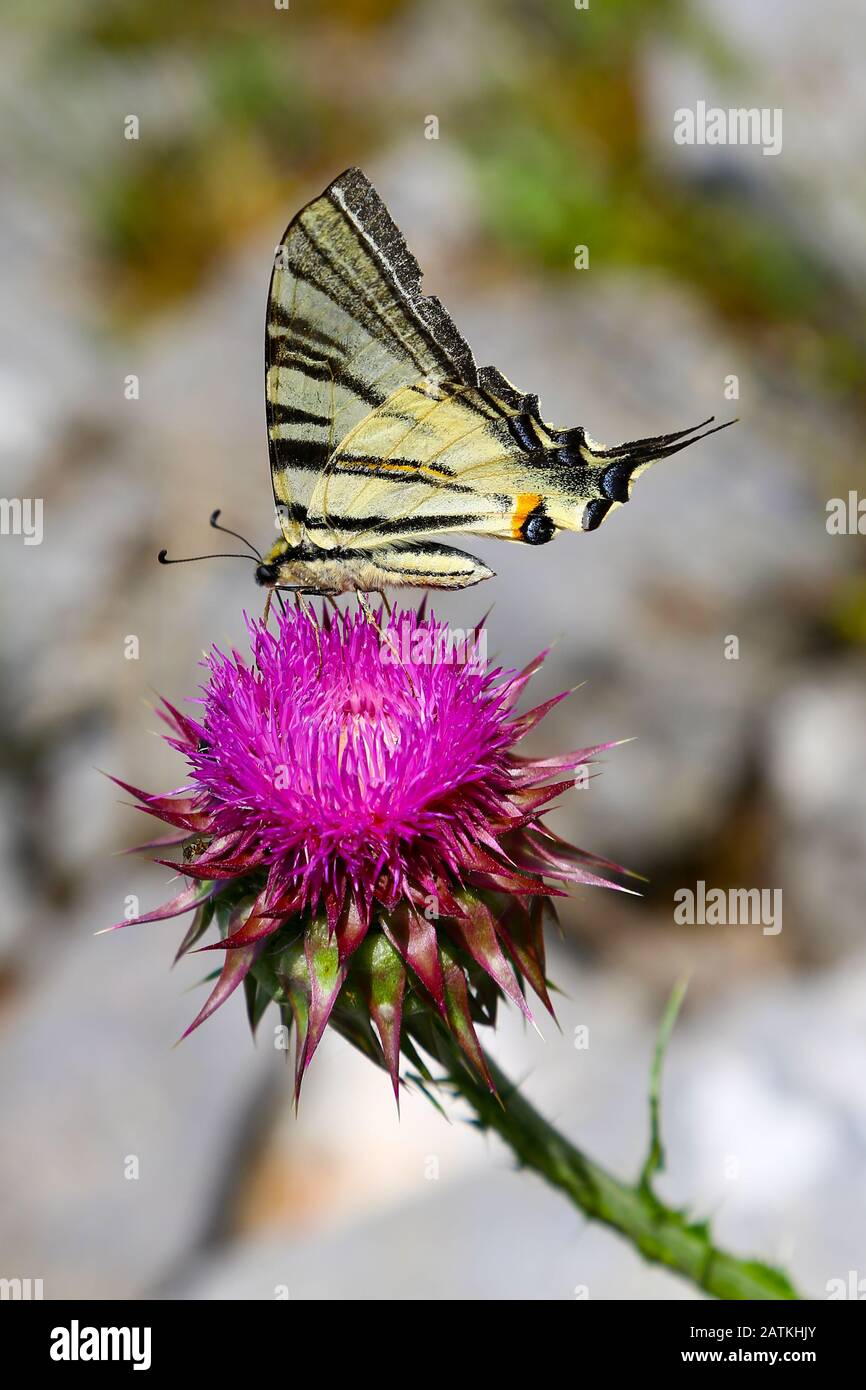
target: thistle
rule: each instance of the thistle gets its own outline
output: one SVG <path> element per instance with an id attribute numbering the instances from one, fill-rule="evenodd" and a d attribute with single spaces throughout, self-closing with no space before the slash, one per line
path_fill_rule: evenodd
<path id="1" fill-rule="evenodd" d="M 272 1000 L 295 1039 L 295 1095 L 328 1024 L 388 1070 L 399 1098 L 401 1053 L 422 1085 L 431 1077 L 422 1056 L 453 1055 L 454 1043 L 472 1074 L 494 1088 L 475 1027 L 494 1024 L 498 1004 L 505 998 L 532 1023 L 526 985 L 553 1015 L 545 966 L 544 927 L 556 921 L 553 901 L 570 884 L 617 885 L 604 876 L 618 866 L 572 847 L 545 827 L 541 813 L 575 785 L 576 773 L 609 743 L 538 760 L 521 756 L 514 749 L 568 691 L 521 715 L 514 711 L 544 653 L 518 674 L 487 665 L 479 631 L 455 648 L 446 626 L 422 611 L 396 611 L 381 632 L 360 613 L 341 613 L 320 623 L 302 608 L 276 617 L 276 633 L 260 622 L 248 622 L 252 661 L 212 649 L 195 719 L 163 701 L 159 713 L 171 730 L 168 740 L 188 761 L 188 784 L 165 796 L 152 795 L 121 782 L 143 810 L 173 827 L 173 835 L 143 847 L 180 846 L 180 871 L 191 883 L 169 903 L 133 920 L 143 923 L 196 912 L 178 951 L 220 952 L 223 958 L 211 994 L 184 1036 L 204 1022 L 242 983 L 253 1030 Z M 213 924 L 220 939 L 197 946 Z"/>

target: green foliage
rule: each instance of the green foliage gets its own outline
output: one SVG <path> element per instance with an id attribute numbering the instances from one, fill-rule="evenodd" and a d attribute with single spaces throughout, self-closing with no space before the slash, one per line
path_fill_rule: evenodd
<path id="1" fill-rule="evenodd" d="M 660 164 L 648 136 L 644 66 L 649 44 L 689 49 L 715 71 L 750 78 L 751 55 L 733 51 L 688 0 L 606 0 L 577 11 L 569 0 L 481 0 L 471 9 L 476 46 L 457 63 L 446 62 L 430 97 L 429 51 L 421 39 L 433 12 L 406 0 L 336 0 L 324 9 L 296 0 L 288 13 L 231 0 L 153 1 L 122 0 L 71 10 L 54 1 L 52 24 L 36 26 L 25 6 L 13 20 L 44 46 L 32 77 L 69 109 L 111 70 L 114 87 L 127 67 L 133 91 L 143 70 L 149 91 L 182 95 L 176 119 L 162 125 L 158 109 L 147 109 L 148 137 L 134 146 L 121 139 L 84 165 L 69 188 L 83 201 L 102 275 L 106 313 L 130 324 L 197 289 L 224 252 L 265 221 L 279 228 L 305 192 L 382 149 L 418 141 L 421 156 L 436 158 L 435 148 L 422 143 L 421 120 L 430 102 L 442 120 L 443 138 L 466 153 L 486 211 L 487 237 L 514 258 L 547 273 L 572 274 L 573 246 L 588 244 L 594 273 L 642 267 L 686 285 L 765 355 L 863 410 L 866 369 L 862 300 L 816 245 L 799 234 L 797 219 L 764 197 L 760 182 L 696 182 L 674 158 Z"/>
<path id="2" fill-rule="evenodd" d="M 661 1137 L 661 1085 L 663 1066 L 667 1048 L 686 993 L 687 981 L 681 979 L 673 988 L 659 1028 L 650 1074 L 649 1102 L 650 1122 L 650 1139 L 648 1151 L 640 1176 L 639 1184 L 644 1193 L 651 1194 L 652 1178 L 664 1169 L 664 1152 Z"/>
<path id="3" fill-rule="evenodd" d="M 497 1132 L 523 1167 L 530 1168 L 564 1193 L 583 1214 L 616 1230 L 647 1260 L 680 1273 L 709 1295 L 728 1300 L 788 1300 L 800 1297 L 785 1272 L 757 1260 L 737 1258 L 715 1245 L 709 1220 L 693 1220 L 687 1211 L 670 1207 L 653 1192 L 650 1180 L 662 1165 L 659 1104 L 662 1061 L 686 986 L 679 984 L 672 994 L 659 1031 L 651 1072 L 651 1145 L 639 1182 L 632 1186 L 619 1181 L 548 1124 L 488 1058 L 488 1067 L 498 1094 L 495 1098 L 460 1063 L 459 1055 L 443 1029 L 420 1043 L 446 1070 L 439 1083 L 457 1092 L 469 1103 L 477 1127 Z"/>

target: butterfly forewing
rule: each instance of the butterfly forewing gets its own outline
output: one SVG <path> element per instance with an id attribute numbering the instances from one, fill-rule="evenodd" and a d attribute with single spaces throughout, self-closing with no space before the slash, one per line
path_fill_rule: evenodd
<path id="1" fill-rule="evenodd" d="M 349 170 L 294 218 L 275 254 L 266 321 L 266 396 L 272 481 L 289 542 L 297 543 L 305 521 L 309 498 L 335 447 L 360 421 L 400 388 L 424 376 L 474 380 L 475 369 L 471 351 L 437 301 L 420 296 L 420 270 L 377 194 L 359 170 Z"/>

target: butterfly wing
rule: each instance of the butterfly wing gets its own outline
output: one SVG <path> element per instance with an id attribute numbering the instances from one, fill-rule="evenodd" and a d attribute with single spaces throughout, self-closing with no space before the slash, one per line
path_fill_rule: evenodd
<path id="1" fill-rule="evenodd" d="M 398 389 L 382 406 L 364 416 L 335 449 L 310 498 L 307 523 L 312 537 L 321 547 L 369 548 L 386 541 L 438 533 L 461 532 L 535 544 L 550 540 L 558 529 L 594 530 L 611 511 L 628 500 L 635 479 L 656 461 L 695 441 L 694 429 L 640 440 L 609 450 L 595 443 L 581 427 L 561 431 L 541 420 L 536 397 L 522 395 L 493 369 L 482 369 L 476 386 L 426 379 Z"/>
<path id="2" fill-rule="evenodd" d="M 364 416 L 334 450 L 309 502 L 308 517 L 311 538 L 323 547 L 368 548 L 389 539 L 420 536 L 425 533 L 455 531 L 513 538 L 516 515 L 534 495 L 534 506 L 541 499 L 539 465 L 520 441 L 515 409 L 474 385 L 426 377 L 396 390 L 380 407 Z M 531 446 L 535 455 L 542 458 L 542 446 L 535 435 Z"/>
<path id="3" fill-rule="evenodd" d="M 278 248 L 270 291 L 266 340 L 266 390 L 272 478 L 287 541 L 294 545 L 306 535 L 322 549 L 358 549 L 435 532 L 461 531 L 539 544 L 558 529 L 595 529 L 611 510 L 627 501 L 635 478 L 653 463 L 702 437 L 691 430 L 639 440 L 609 450 L 595 443 L 580 426 L 562 431 L 542 421 L 536 396 L 519 392 L 495 367 L 477 368 L 470 348 L 439 301 L 421 294 L 421 270 L 380 198 L 360 170 L 350 168 L 295 217 Z"/>
<path id="4" fill-rule="evenodd" d="M 425 375 L 473 383 L 477 375 L 471 351 L 438 301 L 420 294 L 420 270 L 380 198 L 360 170 L 350 168 L 293 219 L 277 249 L 269 292 L 266 325 L 266 403 L 272 484 L 287 541 L 297 545 L 305 525 L 309 500 L 336 444 L 398 389 Z"/>

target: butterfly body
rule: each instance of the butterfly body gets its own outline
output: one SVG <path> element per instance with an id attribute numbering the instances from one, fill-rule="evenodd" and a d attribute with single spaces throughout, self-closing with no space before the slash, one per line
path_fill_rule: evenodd
<path id="1" fill-rule="evenodd" d="M 277 249 L 268 300 L 265 352 L 267 420 L 272 481 L 281 537 L 257 570 L 258 583 L 316 593 L 366 592 L 396 586 L 461 588 L 493 574 L 469 554 L 429 540 L 433 534 L 475 534 L 530 545 L 546 544 L 561 530 L 592 530 L 629 498 L 635 478 L 653 462 L 693 443 L 701 426 L 605 449 L 578 426 L 560 430 L 541 419 L 537 396 L 520 392 L 494 367 L 478 368 L 470 348 L 437 298 L 422 295 L 420 270 L 380 198 L 360 170 L 350 168 L 293 219 Z"/>
<path id="2" fill-rule="evenodd" d="M 370 550 L 325 550 L 309 544 L 290 546 L 283 539 L 275 545 L 256 570 L 257 583 L 266 587 L 276 587 L 313 595 L 335 595 L 348 592 L 381 592 L 390 587 L 415 587 L 464 588 L 490 577 L 493 571 L 472 556 L 455 548 L 439 544 L 405 541 L 380 545 Z"/>

